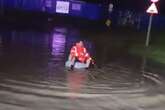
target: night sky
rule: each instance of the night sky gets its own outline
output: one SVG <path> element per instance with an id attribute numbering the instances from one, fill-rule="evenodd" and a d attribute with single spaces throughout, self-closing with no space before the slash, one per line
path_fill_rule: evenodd
<path id="1" fill-rule="evenodd" d="M 94 3 L 104 3 L 104 4 L 112 2 L 114 4 L 114 8 L 115 7 L 119 9 L 126 9 L 138 11 L 142 12 L 146 12 L 144 11 L 149 7 L 151 3 L 150 0 L 82 0 L 84 1 Z M 160 0 L 157 4 L 159 12 L 161 13 L 159 14 L 165 14 L 165 6 L 164 8 L 165 4 L 165 0 Z"/>

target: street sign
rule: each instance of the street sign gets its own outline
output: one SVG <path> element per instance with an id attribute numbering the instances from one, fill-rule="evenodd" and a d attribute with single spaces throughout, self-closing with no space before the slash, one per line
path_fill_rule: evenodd
<path id="1" fill-rule="evenodd" d="M 151 2 L 155 3 L 159 1 L 160 0 L 151 0 Z"/>
<path id="2" fill-rule="evenodd" d="M 155 4 L 156 3 L 152 3 L 150 7 L 148 8 L 146 12 L 152 14 L 158 14 L 158 10 Z"/>
<path id="3" fill-rule="evenodd" d="M 69 13 L 70 3 L 71 2 L 65 1 L 56 1 L 56 13 L 68 14 Z"/>
<path id="4" fill-rule="evenodd" d="M 152 24 L 153 14 L 158 14 L 158 12 L 157 8 L 155 4 L 155 2 L 159 1 L 157 0 L 150 0 L 153 2 L 150 7 L 145 11 L 150 14 L 151 14 L 149 19 L 149 23 L 148 28 L 146 42 L 146 47 L 150 46 L 149 45 L 150 39 L 150 35 Z"/>

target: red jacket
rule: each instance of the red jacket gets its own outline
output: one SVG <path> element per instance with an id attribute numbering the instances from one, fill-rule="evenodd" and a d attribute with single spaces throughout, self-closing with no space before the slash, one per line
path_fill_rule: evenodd
<path id="1" fill-rule="evenodd" d="M 85 47 L 77 46 L 73 46 L 71 49 L 70 53 L 72 57 L 76 57 L 80 62 L 84 62 L 89 59 L 90 59 L 90 57 L 88 53 L 87 52 L 86 48 Z"/>

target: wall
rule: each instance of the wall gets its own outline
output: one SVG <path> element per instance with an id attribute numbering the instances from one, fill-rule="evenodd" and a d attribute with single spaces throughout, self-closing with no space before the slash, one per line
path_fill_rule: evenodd
<path id="1" fill-rule="evenodd" d="M 44 12 L 54 14 L 58 14 L 60 13 L 56 13 L 56 5 L 57 1 L 63 1 L 61 0 L 0 0 L 0 4 L 1 8 L 2 10 L 2 8 L 10 10 L 20 10 L 33 11 Z M 98 4 L 94 4 L 78 1 L 68 1 L 69 3 L 69 13 L 67 14 L 63 14 L 61 15 L 72 16 L 79 17 L 94 20 L 98 20 L 103 18 L 102 12 L 103 10 L 102 6 Z"/>

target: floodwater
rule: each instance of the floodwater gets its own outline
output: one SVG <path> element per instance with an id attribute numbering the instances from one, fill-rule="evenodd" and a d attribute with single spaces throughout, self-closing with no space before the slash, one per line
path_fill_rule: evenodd
<path id="1" fill-rule="evenodd" d="M 82 36 L 86 35 L 88 36 L 88 31 L 84 34 L 77 29 L 71 29 L 63 27 L 54 27 L 54 29 L 49 32 L 40 32 L 32 30 L 9 30 L 0 32 L 0 110 L 164 110 L 165 108 L 164 78 L 159 74 L 146 71 L 141 67 L 142 59 L 128 54 L 126 47 L 119 44 L 113 38 L 109 41 L 105 34 L 105 38 L 97 36 L 92 38 Z M 95 60 L 95 68 L 87 70 L 75 70 L 71 71 L 64 67 L 70 47 L 78 40 L 83 40 L 88 50 Z"/>

